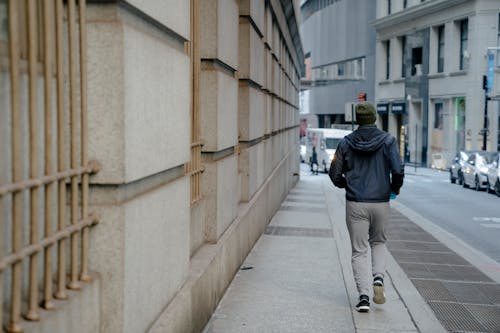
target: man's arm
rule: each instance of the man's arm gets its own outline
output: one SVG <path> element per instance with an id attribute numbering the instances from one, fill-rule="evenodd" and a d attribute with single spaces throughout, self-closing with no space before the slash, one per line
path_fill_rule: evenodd
<path id="1" fill-rule="evenodd" d="M 391 184 L 391 190 L 398 195 L 403 184 L 404 174 L 404 165 L 401 160 L 401 159 L 397 145 L 397 142 L 394 138 L 390 148 L 390 152 L 389 154 L 391 170 L 392 177 Z"/>
<path id="2" fill-rule="evenodd" d="M 345 188 L 346 186 L 346 180 L 344 176 L 343 175 L 343 170 L 344 160 L 342 152 L 341 145 L 339 144 L 337 148 L 329 170 L 329 176 L 331 180 L 335 186 L 341 188 Z"/>

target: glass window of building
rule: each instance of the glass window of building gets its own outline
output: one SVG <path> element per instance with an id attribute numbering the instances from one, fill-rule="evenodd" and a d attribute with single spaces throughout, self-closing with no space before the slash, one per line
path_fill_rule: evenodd
<path id="1" fill-rule="evenodd" d="M 403 8 L 406 9 L 407 7 L 407 0 L 403 0 Z"/>
<path id="2" fill-rule="evenodd" d="M 435 103 L 434 106 L 434 129 L 439 129 L 440 131 L 443 127 L 443 103 Z"/>
<path id="3" fill-rule="evenodd" d="M 390 76 L 390 40 L 386 40 L 388 41 L 385 41 L 386 60 L 386 66 L 385 79 L 388 80 L 389 80 Z"/>
<path id="4" fill-rule="evenodd" d="M 421 47 L 415 47 L 417 48 L 412 48 L 412 62 L 411 75 L 413 76 L 418 75 L 416 76 L 422 75 L 422 68 L 423 52 L 423 48 Z"/>
<path id="5" fill-rule="evenodd" d="M 499 47 L 500 48 L 500 13 L 498 15 L 498 23 L 497 32 L 498 30 L 497 37 L 497 47 Z M 496 56 L 497 58 L 497 66 L 500 66 L 500 49 L 499 49 L 498 48 Z M 500 145 L 499 148 L 500 150 Z"/>
<path id="6" fill-rule="evenodd" d="M 329 84 L 329 81 L 342 80 L 361 80 L 365 79 L 365 57 L 361 58 L 345 61 L 333 64 L 330 64 L 318 67 L 312 69 L 312 80 L 316 81 L 316 84 L 322 85 Z"/>
<path id="7" fill-rule="evenodd" d="M 460 21 L 460 65 L 459 69 L 462 70 L 468 69 L 469 65 L 468 43 L 468 19 L 463 19 L 465 20 Z"/>
<path id="8" fill-rule="evenodd" d="M 392 11 L 392 7 L 391 9 L 392 5 L 391 0 L 387 0 L 387 9 L 388 15 L 390 15 Z"/>
<path id="9" fill-rule="evenodd" d="M 344 76 L 345 70 L 345 64 L 343 63 L 339 63 L 337 66 L 337 75 L 340 77 Z"/>
<path id="10" fill-rule="evenodd" d="M 400 40 L 401 42 L 401 55 L 402 53 L 401 60 L 402 65 L 401 70 L 401 77 L 404 78 L 406 77 L 406 36 L 402 36 Z"/>
<path id="11" fill-rule="evenodd" d="M 438 39 L 438 44 L 437 65 L 437 72 L 441 73 L 442 72 L 444 71 L 444 52 L 445 42 L 444 38 L 445 26 L 443 25 L 438 27 L 437 31 Z"/>

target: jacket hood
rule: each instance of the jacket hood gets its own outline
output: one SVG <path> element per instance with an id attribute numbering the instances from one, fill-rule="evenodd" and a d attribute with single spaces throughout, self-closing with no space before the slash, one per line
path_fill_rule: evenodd
<path id="1" fill-rule="evenodd" d="M 384 143 L 389 134 L 385 132 L 380 130 L 374 126 L 360 126 L 357 130 L 345 137 L 346 142 L 352 149 L 363 152 L 369 153 L 374 152 L 380 148 Z"/>

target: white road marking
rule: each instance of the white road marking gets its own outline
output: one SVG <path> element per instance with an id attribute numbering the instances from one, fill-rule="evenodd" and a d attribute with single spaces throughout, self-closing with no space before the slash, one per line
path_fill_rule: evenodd
<path id="1" fill-rule="evenodd" d="M 480 223 L 481 226 L 487 228 L 493 228 L 500 229 L 500 217 L 473 217 L 474 222 L 475 221 L 484 222 L 494 222 L 492 223 Z"/>
<path id="2" fill-rule="evenodd" d="M 474 222 L 475 221 L 492 222 L 496 223 L 500 223 L 500 217 L 473 217 Z"/>
<path id="3" fill-rule="evenodd" d="M 481 223 L 480 225 L 486 228 L 495 228 L 500 229 L 500 224 L 498 224 L 492 223 L 494 224 Z"/>

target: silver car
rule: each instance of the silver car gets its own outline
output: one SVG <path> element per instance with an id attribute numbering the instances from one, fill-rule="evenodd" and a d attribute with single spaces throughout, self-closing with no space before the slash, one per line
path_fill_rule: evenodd
<path id="1" fill-rule="evenodd" d="M 488 152 L 481 151 L 472 153 L 465 164 L 462 168 L 463 182 L 463 187 L 472 187 L 479 191 L 479 190 L 488 188 L 488 179 L 487 177 L 489 165 L 493 162 L 493 158 L 496 153 Z"/>
<path id="2" fill-rule="evenodd" d="M 465 151 L 459 151 L 455 156 L 451 164 L 450 169 L 450 179 L 451 183 L 455 183 L 458 182 L 458 184 L 463 185 L 463 181 L 462 168 L 466 163 L 471 153 L 477 152 L 479 151 L 474 151 L 469 150 Z"/>
<path id="3" fill-rule="evenodd" d="M 493 160 L 488 169 L 487 177 L 488 179 L 488 189 L 494 191 L 497 196 L 500 196 L 500 166 L 499 168 L 500 162 L 500 153 L 498 153 L 494 156 Z"/>

